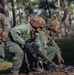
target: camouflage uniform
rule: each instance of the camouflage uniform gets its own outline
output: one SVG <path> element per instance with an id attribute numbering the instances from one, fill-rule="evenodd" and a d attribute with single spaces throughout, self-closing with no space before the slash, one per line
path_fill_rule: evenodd
<path id="1" fill-rule="evenodd" d="M 53 37 L 47 34 L 45 33 L 47 32 L 41 31 L 39 34 L 39 35 L 35 40 L 36 43 L 40 45 L 40 50 L 47 56 L 48 56 L 50 60 L 54 60 L 52 59 L 56 56 L 54 55 L 60 56 L 61 54 L 60 48 L 59 48 L 57 44 L 54 40 Z"/>
<path id="2" fill-rule="evenodd" d="M 25 41 L 28 41 L 31 38 L 30 33 L 31 33 L 31 28 L 32 28 L 32 30 L 35 30 L 35 33 L 36 33 L 37 29 L 42 29 L 43 26 L 44 24 L 44 20 L 41 17 L 35 17 L 34 19 L 32 19 L 32 21 L 31 21 L 31 26 L 30 26 L 30 24 L 28 23 L 27 24 L 19 25 L 19 26 L 17 26 L 11 29 L 9 33 L 10 42 L 9 40 L 7 45 L 8 50 L 10 53 L 14 54 L 14 56 L 13 56 L 13 66 L 11 71 L 13 75 L 17 74 L 18 75 L 19 74 L 19 71 L 22 64 L 23 58 L 24 57 L 24 52 L 23 52 L 23 49 L 22 49 L 25 44 Z M 40 19 L 40 20 L 39 19 Z M 39 22 L 40 21 L 40 22 Z M 37 24 L 38 24 L 38 25 Z M 32 27 L 31 27 L 32 26 Z"/>
<path id="3" fill-rule="evenodd" d="M 46 33 L 42 30 L 41 31 L 36 38 L 35 41 L 40 47 L 39 46 L 40 51 L 42 51 L 46 57 L 46 53 L 47 41 Z M 41 72 L 45 71 L 44 70 L 43 66 L 41 67 L 40 68 L 39 64 L 37 64 L 37 70 Z M 40 62 L 41 58 L 39 58 L 39 60 Z M 39 63 L 39 62 L 38 62 L 38 63 Z"/>
<path id="4" fill-rule="evenodd" d="M 4 14 L 0 13 L 0 16 L 1 16 L 0 25 L 2 25 L 3 28 L 3 31 L 2 34 L 0 34 L 0 37 L 3 36 L 3 32 L 8 32 L 9 30 L 8 30 L 8 23 L 6 18 Z M 5 53 L 4 52 L 5 43 L 3 42 L 0 44 L 0 61 L 4 61 Z M 5 36 L 6 34 L 4 34 Z M 2 37 L 3 40 L 3 37 Z M 2 41 L 4 41 L 2 40 Z"/>
<path id="5" fill-rule="evenodd" d="M 54 55 L 61 56 L 61 52 L 60 49 L 57 44 L 54 40 L 54 38 L 52 36 L 48 35 L 48 44 L 47 42 L 48 46 L 47 51 L 46 53 L 49 59 L 52 60 L 54 60 L 52 59 L 56 56 Z"/>
<path id="6" fill-rule="evenodd" d="M 55 44 L 54 38 L 55 37 L 53 37 L 55 33 L 57 33 L 60 27 L 58 19 L 57 18 L 55 19 L 49 20 L 51 21 L 47 23 L 47 27 L 46 28 L 48 35 L 47 34 L 48 38 L 48 44 L 47 42 L 48 46 L 47 51 L 47 56 L 51 59 L 49 60 L 53 60 L 54 56 L 57 55 L 58 61 L 61 66 L 61 63 L 65 62 L 64 61 L 61 55 L 62 51 L 61 53 L 60 49 L 56 43 Z"/>
<path id="7" fill-rule="evenodd" d="M 53 37 L 48 34 L 43 30 L 39 33 L 39 35 L 35 40 L 36 43 L 40 45 L 40 49 L 45 55 L 46 56 L 50 59 L 48 60 L 54 60 L 52 59 L 56 56 L 54 55 L 61 56 L 61 52 L 59 47 L 58 46 L 55 42 L 53 38 Z M 42 72 L 44 71 L 44 67 L 42 65 L 42 70 L 39 66 L 39 64 L 37 70 L 38 70 Z M 41 58 L 38 59 L 41 60 Z"/>
<path id="8" fill-rule="evenodd" d="M 41 30 L 41 31 L 38 35 L 38 36 L 35 40 L 36 43 L 40 45 L 40 49 L 46 56 L 46 52 L 47 42 L 47 37 L 45 31 Z"/>
<path id="9" fill-rule="evenodd" d="M 13 65 L 11 71 L 13 74 L 19 74 L 20 67 L 21 67 L 24 55 L 23 48 L 25 44 L 25 41 L 28 39 L 30 31 L 31 26 L 28 24 L 22 24 L 24 25 L 20 25 L 15 27 L 10 30 L 9 35 L 10 41 L 8 41 L 7 46 L 9 53 L 13 54 L 14 55 L 13 58 Z"/>

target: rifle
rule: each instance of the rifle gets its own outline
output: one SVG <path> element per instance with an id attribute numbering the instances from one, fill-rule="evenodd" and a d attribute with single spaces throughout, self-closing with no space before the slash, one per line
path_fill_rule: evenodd
<path id="1" fill-rule="evenodd" d="M 67 72 L 62 69 L 52 61 L 48 59 L 49 58 L 45 56 L 39 49 L 39 45 L 34 42 L 33 43 L 29 44 L 31 43 L 26 43 L 25 46 L 25 52 L 33 54 L 31 55 L 37 59 L 39 57 L 43 60 L 48 62 L 48 64 L 52 64 L 52 67 L 56 69 L 58 69 L 63 72 L 67 75 L 69 75 Z M 48 72 L 49 74 L 49 71 Z"/>

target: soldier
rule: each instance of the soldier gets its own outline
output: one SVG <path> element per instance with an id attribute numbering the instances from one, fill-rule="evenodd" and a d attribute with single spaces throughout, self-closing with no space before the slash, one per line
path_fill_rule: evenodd
<path id="1" fill-rule="evenodd" d="M 48 44 L 47 52 L 47 56 L 48 56 L 50 60 L 54 60 L 52 59 L 56 56 L 54 55 L 57 55 L 58 61 L 61 67 L 61 63 L 64 63 L 64 61 L 61 55 L 62 51 L 61 53 L 60 49 L 54 39 L 54 35 L 58 32 L 59 28 L 59 23 L 57 19 L 54 20 L 54 19 L 50 21 L 50 24 L 49 22 L 47 29 L 46 27 L 47 32 L 48 36 L 47 34 L 48 38 L 48 41 L 47 46 Z"/>
<path id="2" fill-rule="evenodd" d="M 35 40 L 36 43 L 40 45 L 40 49 L 50 60 L 54 60 L 53 59 L 55 56 L 56 54 L 58 59 L 59 64 L 61 64 L 61 62 L 64 62 L 63 58 L 62 58 L 60 49 L 56 43 L 55 42 L 53 36 L 57 31 L 59 27 L 57 20 L 53 20 L 52 22 L 49 22 L 47 26 L 49 26 L 41 30 L 41 33 L 40 31 L 39 35 Z M 41 61 L 38 62 L 43 63 Z M 42 63 L 41 65 L 43 65 Z M 50 26 L 50 24 L 51 24 L 51 25 Z M 40 40 L 40 41 L 39 42 L 39 40 Z M 41 60 L 41 59 L 40 58 L 40 60 Z M 40 71 L 40 68 L 39 69 Z M 43 71 L 43 70 L 42 69 L 42 71 Z"/>
<path id="3" fill-rule="evenodd" d="M 47 29 L 43 28 L 38 35 L 34 41 L 35 42 L 40 46 L 39 49 L 39 50 L 43 52 L 46 57 L 46 54 L 47 42 L 46 30 Z M 37 69 L 38 71 L 43 72 L 44 71 L 43 62 L 41 58 L 38 59 Z"/>
<path id="4" fill-rule="evenodd" d="M 45 24 L 45 22 L 43 18 L 39 17 L 36 17 L 32 19 L 30 25 L 28 22 L 26 25 L 26 23 L 15 27 L 10 30 L 9 35 L 10 41 L 8 43 L 8 51 L 14 55 L 13 58 L 13 65 L 11 71 L 11 75 L 19 75 L 20 67 L 21 67 L 24 55 L 23 49 L 25 44 L 25 42 L 29 40 L 28 38 L 32 36 L 32 32 L 36 33 L 35 34 L 40 32 L 44 26 Z M 25 38 L 22 38 L 23 37 Z"/>
<path id="5" fill-rule="evenodd" d="M 8 26 L 8 22 L 5 16 L 2 12 L 2 8 L 1 3 L 0 1 L 0 70 L 2 66 L 2 61 L 3 63 L 5 55 L 4 51 L 5 43 L 8 39 L 8 30 L 9 32 Z"/>

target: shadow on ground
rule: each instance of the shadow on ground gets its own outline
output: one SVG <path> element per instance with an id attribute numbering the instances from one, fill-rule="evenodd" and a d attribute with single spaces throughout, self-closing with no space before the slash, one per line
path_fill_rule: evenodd
<path id="1" fill-rule="evenodd" d="M 9 73 L 10 73 L 11 68 L 7 68 L 9 69 L 2 70 L 0 71 L 0 75 L 5 75 Z"/>

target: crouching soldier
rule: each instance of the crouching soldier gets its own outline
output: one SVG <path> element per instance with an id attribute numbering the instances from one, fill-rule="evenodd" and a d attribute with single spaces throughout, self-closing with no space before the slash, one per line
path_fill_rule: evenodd
<path id="1" fill-rule="evenodd" d="M 44 53 L 46 57 L 47 56 L 49 58 L 49 60 L 53 60 L 56 54 L 57 56 L 59 64 L 61 64 L 62 62 L 64 62 L 63 58 L 62 58 L 60 49 L 56 43 L 54 39 L 53 36 L 58 31 L 59 28 L 59 25 L 58 24 L 59 24 L 58 21 L 56 19 L 49 22 L 47 25 L 46 28 L 43 28 L 39 34 L 39 36 L 35 39 L 35 42 L 40 45 L 40 49 Z M 44 71 L 44 69 L 42 65 L 46 66 L 46 65 L 43 65 L 46 64 L 46 62 L 43 62 L 44 64 L 42 64 L 41 58 L 39 62 L 41 66 L 41 68 L 39 66 L 38 69 L 39 71 Z M 50 24 L 52 24 L 50 25 Z M 42 68 L 42 69 L 41 69 Z"/>
<path id="2" fill-rule="evenodd" d="M 53 19 L 55 20 L 51 20 L 50 23 L 49 22 L 47 26 L 49 27 L 46 28 L 47 32 L 48 36 L 47 34 L 48 40 L 48 44 L 47 42 L 48 48 L 47 49 L 47 53 L 46 53 L 50 60 L 54 60 L 52 59 L 56 56 L 54 55 L 57 55 L 58 61 L 61 66 L 61 63 L 64 63 L 64 61 L 61 55 L 62 51 L 61 53 L 60 49 L 54 39 L 54 35 L 56 34 L 59 29 L 59 23 L 57 19 Z"/>
<path id="3" fill-rule="evenodd" d="M 4 14 L 2 12 L 1 14 L 2 10 L 2 7 L 0 3 L 0 69 L 1 71 L 2 65 L 3 60 L 4 62 L 5 53 L 4 52 L 5 46 L 5 42 L 7 42 L 8 38 L 8 33 L 9 29 L 8 28 L 8 24 L 9 24 Z"/>
<path id="4" fill-rule="evenodd" d="M 34 35 L 40 32 L 41 31 L 45 24 L 45 22 L 43 18 L 39 17 L 36 17 L 32 19 L 30 24 L 28 23 L 22 24 L 11 29 L 9 33 L 10 42 L 9 40 L 8 44 L 7 48 L 8 46 L 8 51 L 15 56 L 13 56 L 13 65 L 11 70 L 11 74 L 9 75 L 19 75 L 20 67 L 21 67 L 24 56 L 24 53 L 23 48 L 25 44 L 25 42 L 29 40 L 28 38 L 30 37 L 31 39 L 32 33 L 33 31 L 34 33 Z"/>

